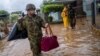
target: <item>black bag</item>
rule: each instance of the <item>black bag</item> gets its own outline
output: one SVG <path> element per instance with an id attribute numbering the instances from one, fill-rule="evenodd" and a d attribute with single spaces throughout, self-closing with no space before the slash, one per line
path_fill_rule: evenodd
<path id="1" fill-rule="evenodd" d="M 20 30 L 18 30 L 18 28 L 17 23 L 15 23 L 12 29 L 12 30 L 8 36 L 8 41 L 19 39 L 24 39 L 28 37 L 27 34 L 27 30 L 26 29 Z"/>

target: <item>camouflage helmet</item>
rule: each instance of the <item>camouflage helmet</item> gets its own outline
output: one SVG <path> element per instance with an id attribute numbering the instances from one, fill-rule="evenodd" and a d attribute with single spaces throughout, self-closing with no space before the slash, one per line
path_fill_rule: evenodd
<path id="1" fill-rule="evenodd" d="M 26 8 L 27 11 L 31 9 L 35 10 L 36 9 L 34 4 L 28 4 L 27 3 Z"/>

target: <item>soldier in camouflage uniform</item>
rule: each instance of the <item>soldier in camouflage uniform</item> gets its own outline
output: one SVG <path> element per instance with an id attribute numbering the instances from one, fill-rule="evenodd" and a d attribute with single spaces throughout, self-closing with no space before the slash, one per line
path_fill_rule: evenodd
<path id="1" fill-rule="evenodd" d="M 43 20 L 44 19 L 40 19 L 42 18 L 38 16 L 35 14 L 35 6 L 32 4 L 28 4 L 26 7 L 27 14 L 26 17 L 25 15 L 23 19 L 18 21 L 18 22 L 19 29 L 25 29 L 26 27 L 28 34 L 28 38 L 30 43 L 31 49 L 33 53 L 33 56 L 41 56 L 41 46 L 40 45 L 42 36 L 42 32 L 41 27 L 45 28 L 46 26 L 47 28 L 48 24 L 45 24 Z M 21 24 L 20 25 L 20 23 L 21 23 Z"/>

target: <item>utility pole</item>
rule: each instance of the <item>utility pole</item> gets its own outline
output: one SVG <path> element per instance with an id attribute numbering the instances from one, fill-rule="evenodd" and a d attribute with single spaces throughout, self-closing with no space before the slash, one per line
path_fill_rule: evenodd
<path id="1" fill-rule="evenodd" d="M 94 26 L 95 25 L 96 13 L 96 0 L 93 0 L 92 7 L 92 25 Z"/>

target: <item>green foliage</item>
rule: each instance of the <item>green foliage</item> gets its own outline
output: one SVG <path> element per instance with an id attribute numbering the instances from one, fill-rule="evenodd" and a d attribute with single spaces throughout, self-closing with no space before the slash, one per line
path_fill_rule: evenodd
<path id="1" fill-rule="evenodd" d="M 11 14 L 22 14 L 22 11 L 14 11 L 16 12 L 12 12 Z"/>
<path id="2" fill-rule="evenodd" d="M 11 22 L 13 23 L 17 21 L 19 16 L 18 14 L 11 14 L 10 18 L 11 16 Z"/>
<path id="3" fill-rule="evenodd" d="M 62 10 L 64 5 L 62 4 L 46 4 L 42 6 L 42 10 L 44 13 L 48 13 L 52 11 L 53 12 L 61 11 Z"/>
<path id="4" fill-rule="evenodd" d="M 9 13 L 8 12 L 4 10 L 0 10 L 0 16 L 2 14 L 9 15 Z"/>
<path id="5" fill-rule="evenodd" d="M 8 12 L 4 10 L 0 10 L 0 20 L 8 20 L 9 18 L 9 13 Z"/>

